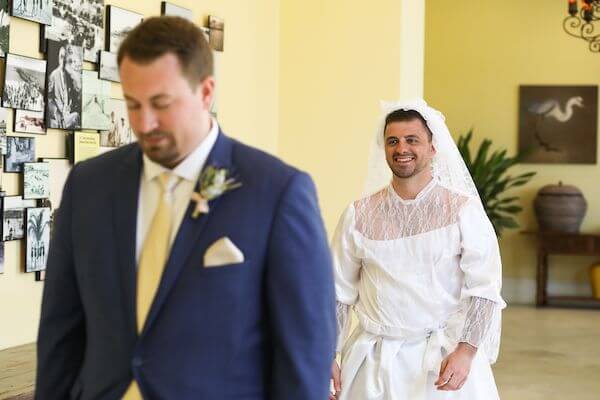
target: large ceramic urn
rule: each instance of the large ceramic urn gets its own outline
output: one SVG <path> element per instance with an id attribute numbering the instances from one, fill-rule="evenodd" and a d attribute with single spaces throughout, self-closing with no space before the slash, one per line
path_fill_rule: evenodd
<path id="1" fill-rule="evenodd" d="M 587 209 L 587 203 L 581 191 L 573 185 L 564 185 L 560 181 L 557 185 L 546 185 L 539 190 L 534 202 L 534 207 L 540 231 L 549 231 L 573 233 L 577 233 L 579 230 Z"/>

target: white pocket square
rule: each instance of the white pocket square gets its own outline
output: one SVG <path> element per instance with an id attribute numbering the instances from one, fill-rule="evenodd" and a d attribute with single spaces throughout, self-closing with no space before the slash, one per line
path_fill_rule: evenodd
<path id="1" fill-rule="evenodd" d="M 217 267 L 230 264 L 235 264 L 244 262 L 244 255 L 233 243 L 228 237 L 223 237 L 209 246 L 204 255 L 204 267 L 210 268 L 213 267 Z"/>

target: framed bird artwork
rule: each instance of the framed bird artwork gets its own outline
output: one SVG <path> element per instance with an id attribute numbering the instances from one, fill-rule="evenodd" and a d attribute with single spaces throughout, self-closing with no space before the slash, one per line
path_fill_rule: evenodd
<path id="1" fill-rule="evenodd" d="M 598 104 L 598 86 L 537 86 L 521 85 L 519 92 L 519 152 L 523 154 L 523 162 L 530 163 L 555 163 L 596 164 L 597 154 Z"/>

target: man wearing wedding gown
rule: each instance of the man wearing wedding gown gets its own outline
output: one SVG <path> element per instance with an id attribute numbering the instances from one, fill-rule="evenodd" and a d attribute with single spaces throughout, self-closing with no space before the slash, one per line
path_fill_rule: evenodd
<path id="1" fill-rule="evenodd" d="M 432 400 L 437 399 L 494 400 L 499 398 L 490 365 L 496 360 L 499 348 L 501 311 L 506 305 L 501 297 L 501 263 L 497 239 L 470 175 L 445 124 L 443 115 L 420 99 L 409 102 L 384 105 L 384 115 L 378 133 L 379 163 L 372 163 L 369 176 L 374 177 L 386 173 L 392 176 L 390 184 L 377 192 L 350 204 L 341 217 L 332 242 L 336 281 L 337 313 L 339 330 L 338 349 L 341 353 L 341 364 L 333 363 L 332 374 L 335 390 L 329 399 L 346 400 Z M 350 309 L 354 310 L 359 323 L 350 336 Z"/>

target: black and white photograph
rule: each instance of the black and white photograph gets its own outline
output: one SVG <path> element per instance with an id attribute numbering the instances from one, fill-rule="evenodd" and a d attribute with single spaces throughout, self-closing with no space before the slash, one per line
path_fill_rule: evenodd
<path id="1" fill-rule="evenodd" d="M 521 85 L 519 92 L 520 97 L 519 116 L 519 150 L 523 155 L 522 162 L 531 163 L 593 164 L 597 163 L 598 87 L 599 86 L 537 86 Z"/>
<path id="2" fill-rule="evenodd" d="M 36 200 L 24 200 L 22 196 L 6 196 L 2 198 L 2 241 L 20 240 L 24 238 L 25 220 L 25 209 L 28 208 L 36 207 Z"/>
<path id="3" fill-rule="evenodd" d="M 47 127 L 52 128 L 73 130 L 81 128 L 81 107 L 83 48 L 57 41 L 48 40 L 47 58 L 48 56 L 47 67 L 48 74 L 47 81 L 47 90 L 46 109 Z"/>
<path id="4" fill-rule="evenodd" d="M 46 52 L 46 39 L 64 42 L 77 46 L 82 47 L 84 52 L 83 56 L 85 61 L 97 63 L 98 52 L 104 48 L 104 30 L 103 26 L 104 14 L 104 0 L 54 0 L 52 20 L 52 24 L 41 28 L 40 52 Z"/>
<path id="5" fill-rule="evenodd" d="M 23 172 L 23 163 L 35 161 L 35 145 L 34 138 L 9 136 L 7 139 L 7 154 L 5 155 L 4 170 L 6 172 Z"/>
<path id="6" fill-rule="evenodd" d="M 46 134 L 45 116 L 44 112 L 22 110 L 16 109 L 14 115 L 14 125 L 13 129 L 15 133 L 43 134 Z"/>
<path id="7" fill-rule="evenodd" d="M 209 43 L 213 50 L 218 51 L 224 51 L 224 23 L 223 19 L 210 15 L 208 20 L 209 24 Z"/>
<path id="8" fill-rule="evenodd" d="M 4 57 L 8 53 L 9 49 L 10 29 L 9 3 L 9 0 L 0 0 L 0 57 Z"/>
<path id="9" fill-rule="evenodd" d="M 25 272 L 32 272 L 46 270 L 46 264 L 50 239 L 50 209 L 46 207 L 37 207 L 35 208 L 28 208 L 26 212 L 26 265 Z"/>
<path id="10" fill-rule="evenodd" d="M 131 143 L 134 137 L 128 119 L 126 104 L 125 100 L 115 99 L 111 98 L 108 103 L 108 109 L 110 117 L 110 127 L 108 131 L 102 131 L 100 134 L 100 147 L 110 147 L 112 148 L 122 146 Z"/>
<path id="11" fill-rule="evenodd" d="M 43 162 L 35 162 L 23 164 L 23 176 L 24 187 L 23 195 L 24 199 L 46 199 L 50 197 L 49 163 Z"/>
<path id="12" fill-rule="evenodd" d="M 108 110 L 108 104 L 110 96 L 110 88 L 111 82 L 98 79 L 97 72 L 84 70 L 83 73 L 83 90 L 82 128 L 93 130 L 108 130 L 110 126 L 110 116 Z"/>
<path id="13" fill-rule="evenodd" d="M 7 151 L 7 123 L 8 109 L 2 108 L 0 108 L 0 152 L 2 155 L 6 155 Z"/>
<path id="14" fill-rule="evenodd" d="M 46 60 L 44 60 L 21 56 L 9 53 L 6 57 L 5 82 L 2 99 L 3 107 L 5 107 L 35 111 L 44 111 L 45 78 L 46 72 Z"/>
<path id="15" fill-rule="evenodd" d="M 183 7 L 165 1 L 161 1 L 161 15 L 165 15 L 178 16 L 186 19 L 193 22 L 193 10 Z"/>
<path id="16" fill-rule="evenodd" d="M 111 52 L 117 53 L 120 45 L 127 33 L 143 20 L 143 15 L 132 11 L 109 5 L 107 9 L 106 49 Z"/>
<path id="17" fill-rule="evenodd" d="M 21 18 L 36 22 L 41 24 L 48 25 L 52 24 L 52 8 L 53 0 L 12 0 L 12 15 Z"/>
<path id="18" fill-rule="evenodd" d="M 105 51 L 100 51 L 99 70 L 99 78 L 105 80 L 116 82 L 120 83 L 120 79 L 117 60 L 117 54 Z"/>
<path id="19" fill-rule="evenodd" d="M 65 183 L 72 166 L 68 158 L 41 158 L 41 161 L 48 164 L 49 172 L 49 192 L 50 208 L 54 211 L 59 207 Z"/>
<path id="20" fill-rule="evenodd" d="M 4 265 L 5 261 L 4 254 L 4 242 L 0 242 L 0 274 L 4 273 Z"/>

